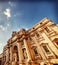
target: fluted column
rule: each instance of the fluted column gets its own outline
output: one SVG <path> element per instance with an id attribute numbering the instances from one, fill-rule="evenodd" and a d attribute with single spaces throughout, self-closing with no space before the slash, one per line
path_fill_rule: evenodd
<path id="1" fill-rule="evenodd" d="M 18 50 L 19 60 L 19 65 L 24 65 L 24 60 L 23 53 L 22 49 L 21 42 L 17 42 L 18 46 Z"/>

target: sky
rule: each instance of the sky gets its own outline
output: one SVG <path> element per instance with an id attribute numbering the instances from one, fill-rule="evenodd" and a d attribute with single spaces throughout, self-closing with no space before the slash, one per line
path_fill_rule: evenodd
<path id="1" fill-rule="evenodd" d="M 29 1 L 24 1 L 26 2 L 22 1 L 14 1 L 8 0 L 10 1 L 0 1 L 0 53 L 4 52 L 3 51 L 3 47 L 7 44 L 7 40 L 10 38 L 13 31 L 18 31 L 22 28 L 25 28 L 26 30 L 30 28 L 35 24 L 41 20 L 42 19 L 46 17 L 50 19 L 56 23 L 57 25 L 58 23 L 58 2 L 57 1 L 49 0 L 45 0 L 33 1 L 35 2 L 31 1 L 33 2 Z"/>

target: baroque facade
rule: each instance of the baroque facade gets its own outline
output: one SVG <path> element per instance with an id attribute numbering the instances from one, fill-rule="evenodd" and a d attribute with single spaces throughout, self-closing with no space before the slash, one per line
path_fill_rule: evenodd
<path id="1" fill-rule="evenodd" d="M 10 39 L 7 41 L 7 45 L 4 47 L 2 56 L 1 65 L 58 65 L 58 26 L 53 22 L 49 19 L 47 18 L 45 18 L 43 19 L 28 30 L 22 29 L 19 31 L 18 32 L 14 31 L 13 32 Z"/>

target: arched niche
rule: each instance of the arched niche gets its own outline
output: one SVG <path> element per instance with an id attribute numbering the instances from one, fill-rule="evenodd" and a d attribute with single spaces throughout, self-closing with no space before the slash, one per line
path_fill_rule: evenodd
<path id="1" fill-rule="evenodd" d="M 25 59 L 27 60 L 28 56 L 27 55 L 26 49 L 24 48 L 22 49 L 24 58 Z"/>
<path id="2" fill-rule="evenodd" d="M 19 60 L 18 49 L 19 48 L 15 45 L 13 48 L 13 61 L 18 62 Z"/>

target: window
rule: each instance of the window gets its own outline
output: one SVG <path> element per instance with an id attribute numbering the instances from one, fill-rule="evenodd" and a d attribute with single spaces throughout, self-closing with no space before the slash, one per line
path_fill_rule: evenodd
<path id="1" fill-rule="evenodd" d="M 38 54 L 37 48 L 34 48 L 34 51 L 35 55 L 39 55 Z"/>
<path id="2" fill-rule="evenodd" d="M 46 53 L 50 54 L 50 52 L 48 48 L 46 47 L 48 46 L 43 46 L 43 47 L 46 52 Z"/>
<path id="3" fill-rule="evenodd" d="M 42 22 L 39 23 L 42 24 Z"/>
<path id="4" fill-rule="evenodd" d="M 47 27 L 44 29 L 48 32 L 50 32 L 49 28 Z"/>
<path id="5" fill-rule="evenodd" d="M 36 33 L 36 36 L 39 37 L 39 33 Z"/>

